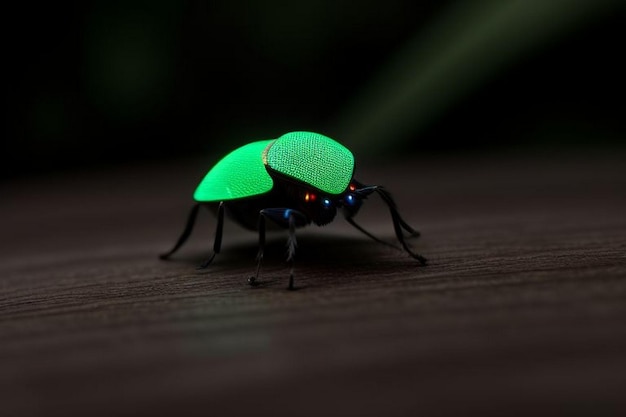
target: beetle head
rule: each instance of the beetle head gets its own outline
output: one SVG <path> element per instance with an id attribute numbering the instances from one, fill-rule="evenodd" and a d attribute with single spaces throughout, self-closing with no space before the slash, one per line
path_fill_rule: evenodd
<path id="1" fill-rule="evenodd" d="M 357 183 L 351 182 L 345 192 L 339 195 L 332 196 L 323 194 L 313 189 L 306 189 L 300 194 L 301 210 L 316 224 L 321 226 L 329 223 L 335 218 L 338 208 L 343 208 L 346 216 L 349 217 L 355 216 L 362 204 L 364 196 L 360 196 Z"/>

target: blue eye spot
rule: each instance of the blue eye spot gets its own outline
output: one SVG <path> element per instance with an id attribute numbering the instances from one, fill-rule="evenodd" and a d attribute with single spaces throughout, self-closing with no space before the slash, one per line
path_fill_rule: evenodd
<path id="1" fill-rule="evenodd" d="M 351 194 L 349 194 L 346 198 L 346 202 L 350 205 L 354 204 L 354 196 Z"/>
<path id="2" fill-rule="evenodd" d="M 324 200 L 323 198 L 323 204 L 325 207 L 329 207 L 331 205 L 331 201 L 329 199 L 325 198 Z"/>

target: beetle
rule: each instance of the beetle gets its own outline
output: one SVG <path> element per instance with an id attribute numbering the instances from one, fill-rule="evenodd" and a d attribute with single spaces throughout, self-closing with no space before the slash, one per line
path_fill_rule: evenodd
<path id="1" fill-rule="evenodd" d="M 340 208 L 348 223 L 367 236 L 380 243 L 402 250 L 397 246 L 381 240 L 356 223 L 354 218 L 366 198 L 373 193 L 378 194 L 389 209 L 396 237 L 406 253 L 423 265 L 427 262 L 426 258 L 416 253 L 408 246 L 404 232 L 408 233 L 408 237 L 416 237 L 421 234 L 406 223 L 399 213 L 396 204 L 387 190 L 378 185 L 366 185 L 353 178 L 355 163 L 352 152 L 336 141 L 322 134 L 303 131 L 288 132 L 276 139 L 256 141 L 242 146 L 229 153 L 213 166 L 199 184 L 194 193 L 195 204 L 189 214 L 184 230 L 171 250 L 161 255 L 160 259 L 167 259 L 183 245 L 191 234 L 200 207 L 204 206 L 218 213 L 212 255 L 197 268 L 207 268 L 221 249 L 225 211 L 236 223 L 246 228 L 258 232 L 259 243 L 256 272 L 248 281 L 252 285 L 257 285 L 265 245 L 266 223 L 267 218 L 281 228 L 288 230 L 287 261 L 291 264 L 288 289 L 294 289 L 294 261 L 296 245 L 295 230 L 313 223 L 322 226 L 332 222 Z"/>

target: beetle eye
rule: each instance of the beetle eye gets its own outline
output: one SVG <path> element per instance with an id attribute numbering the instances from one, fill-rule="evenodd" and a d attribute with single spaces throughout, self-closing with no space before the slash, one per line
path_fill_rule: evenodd
<path id="1" fill-rule="evenodd" d="M 330 207 L 331 203 L 331 201 L 329 199 L 325 198 L 324 200 L 323 198 L 323 203 L 324 207 Z"/>
<path id="2" fill-rule="evenodd" d="M 350 194 L 348 194 L 345 199 L 345 200 L 348 205 L 353 205 L 355 201 L 355 199 L 354 195 Z"/>

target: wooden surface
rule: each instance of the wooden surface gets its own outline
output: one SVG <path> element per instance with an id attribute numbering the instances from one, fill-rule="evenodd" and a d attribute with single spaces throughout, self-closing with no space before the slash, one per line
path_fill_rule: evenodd
<path id="1" fill-rule="evenodd" d="M 422 268 L 406 256 L 368 240 L 340 219 L 326 227 L 299 231 L 296 270 L 297 291 L 286 291 L 288 269 L 284 263 L 284 233 L 271 236 L 260 288 L 247 287 L 246 278 L 253 272 L 257 237 L 228 222 L 222 253 L 208 272 L 194 270 L 211 247 L 214 219 L 205 212 L 188 246 L 171 262 L 158 261 L 157 254 L 169 248 L 182 228 L 193 190 L 207 162 L 197 161 L 18 180 L 0 185 L 0 416 L 171 415 L 370 416 L 479 415 L 626 415 L 626 155 L 581 157 L 505 157 L 403 161 L 396 164 L 359 165 L 360 180 L 389 186 L 406 218 L 424 234 L 410 244 L 431 262 Z M 393 236 L 387 211 L 373 198 L 359 217 L 364 225 L 387 239 Z"/>

